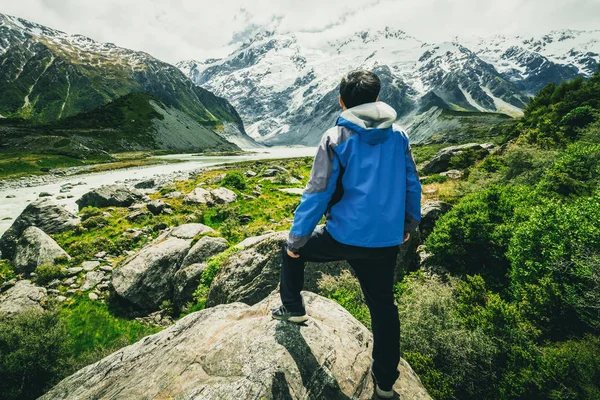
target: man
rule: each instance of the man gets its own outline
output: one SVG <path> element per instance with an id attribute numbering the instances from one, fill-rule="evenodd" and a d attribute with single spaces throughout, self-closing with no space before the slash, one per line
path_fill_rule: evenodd
<path id="1" fill-rule="evenodd" d="M 398 245 L 406 241 L 421 219 L 420 208 L 421 188 L 407 135 L 393 124 L 398 114 L 388 105 L 378 101 L 381 83 L 376 74 L 361 69 L 350 73 L 341 80 L 339 101 L 343 111 L 335 126 L 324 134 L 315 158 L 310 178 L 297 209 L 288 241 L 283 249 L 283 263 L 280 286 L 282 305 L 272 312 L 273 318 L 298 323 L 306 322 L 307 317 L 301 293 L 304 281 L 304 265 L 305 261 L 322 262 L 347 260 L 352 267 L 360 283 L 371 317 L 374 339 L 372 372 L 376 383 L 377 394 L 383 398 L 393 398 L 392 388 L 398 376 L 400 330 L 397 307 L 394 302 L 394 273 L 398 251 Z M 324 214 L 327 220 L 326 227 L 321 230 L 313 231 Z"/>

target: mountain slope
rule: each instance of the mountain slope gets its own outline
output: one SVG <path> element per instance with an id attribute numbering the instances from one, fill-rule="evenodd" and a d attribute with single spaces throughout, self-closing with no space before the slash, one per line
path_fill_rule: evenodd
<path id="1" fill-rule="evenodd" d="M 196 86 L 175 67 L 154 58 L 146 53 L 123 49 L 109 43 L 99 43 L 80 35 L 70 35 L 17 18 L 0 14 L 0 93 L 0 115 L 4 117 L 21 118 L 37 122 L 47 122 L 61 119 L 94 109 L 129 93 L 142 92 L 150 93 L 167 106 L 182 112 L 206 128 L 229 137 L 238 137 L 243 141 L 252 142 L 245 134 L 241 119 L 233 107 L 224 100 Z"/>
<path id="2" fill-rule="evenodd" d="M 190 151 L 203 151 L 207 149 L 215 151 L 223 151 L 240 150 L 237 146 L 229 142 L 210 128 L 198 122 L 182 111 L 172 106 L 168 106 L 150 94 L 142 93 L 130 93 L 94 110 L 56 121 L 40 124 L 21 120 L 17 121 L 5 119 L 0 121 L 0 148 L 27 150 L 34 153 L 57 154 L 78 158 L 101 154 L 147 150 Z"/>
<path id="3" fill-rule="evenodd" d="M 400 123 L 405 126 L 411 125 L 419 115 L 433 107 L 454 111 L 498 113 L 519 117 L 528 101 L 528 95 L 549 82 L 559 82 L 577 75 L 589 75 L 599 60 L 593 37 L 600 38 L 600 33 L 590 32 L 568 39 L 558 33 L 540 40 L 511 39 L 493 40 L 470 38 L 435 44 L 426 43 L 401 31 L 388 28 L 378 31 L 361 31 L 341 41 L 317 41 L 308 33 L 284 34 L 262 31 L 241 43 L 235 51 L 223 59 L 200 61 L 183 61 L 176 65 L 197 84 L 230 100 L 240 111 L 247 124 L 248 133 L 257 140 L 271 144 L 300 144 L 315 145 L 326 128 L 332 126 L 339 111 L 336 99 L 339 80 L 349 69 L 366 68 L 376 71 L 382 79 L 383 89 L 380 98 L 393 106 L 398 113 Z M 562 38 L 561 46 L 555 45 Z"/>

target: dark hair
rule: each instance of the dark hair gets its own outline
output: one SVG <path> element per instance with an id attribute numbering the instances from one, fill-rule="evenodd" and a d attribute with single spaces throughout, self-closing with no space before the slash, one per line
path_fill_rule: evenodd
<path id="1" fill-rule="evenodd" d="M 365 70 L 355 70 L 348 73 L 342 80 L 340 86 L 340 95 L 344 104 L 348 109 L 359 105 L 376 101 L 380 91 L 381 85 L 379 77 L 373 72 Z"/>

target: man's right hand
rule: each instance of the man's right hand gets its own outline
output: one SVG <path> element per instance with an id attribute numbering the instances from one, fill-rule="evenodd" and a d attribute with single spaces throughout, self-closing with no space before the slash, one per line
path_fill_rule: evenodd
<path id="1" fill-rule="evenodd" d="M 404 239 L 402 243 L 403 244 L 407 242 L 410 238 L 410 233 L 405 233 L 404 235 Z"/>
<path id="2" fill-rule="evenodd" d="M 298 258 L 301 256 L 298 254 L 294 253 L 288 249 L 287 250 L 287 254 L 292 258 Z"/>

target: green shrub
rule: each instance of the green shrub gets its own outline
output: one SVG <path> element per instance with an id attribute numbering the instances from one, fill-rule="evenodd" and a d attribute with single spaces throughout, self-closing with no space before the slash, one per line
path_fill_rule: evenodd
<path id="1" fill-rule="evenodd" d="M 585 126 L 593 122 L 595 118 L 595 114 L 594 110 L 591 106 L 587 105 L 587 106 L 578 107 L 572 110 L 564 116 L 561 120 L 561 124 L 569 127 L 570 128 L 580 128 Z"/>
<path id="2" fill-rule="evenodd" d="M 545 150 L 530 146 L 514 146 L 509 149 L 503 158 L 503 162 L 506 168 L 502 172 L 502 180 L 518 184 L 532 185 L 537 184 L 546 170 L 552 166 L 557 154 L 556 150 Z"/>
<path id="3" fill-rule="evenodd" d="M 68 367 L 67 360 L 69 344 L 69 336 L 64 324 L 60 321 L 56 312 L 48 312 L 29 310 L 12 317 L 0 315 L 0 377 L 0 392 L 4 400 L 19 399 L 32 399 L 40 396 L 63 377 Z"/>
<path id="4" fill-rule="evenodd" d="M 425 178 L 422 182 L 423 185 L 426 185 L 434 183 L 442 183 L 447 182 L 449 178 L 447 176 L 436 174 L 437 175 L 432 175 Z"/>
<path id="5" fill-rule="evenodd" d="M 39 285 L 45 285 L 52 281 L 56 279 L 60 279 L 64 277 L 66 272 L 63 266 L 59 264 L 53 265 L 48 264 L 40 266 L 34 271 L 36 275 L 35 280 Z"/>
<path id="6" fill-rule="evenodd" d="M 370 329 L 371 327 L 370 316 L 368 308 L 365 302 L 363 293 L 359 281 L 349 271 L 345 270 L 338 276 L 323 275 L 318 282 L 319 289 L 322 295 L 335 301 L 343 307 L 354 316 L 357 320 Z"/>
<path id="7" fill-rule="evenodd" d="M 200 283 L 193 295 L 194 305 L 187 312 L 199 311 L 205 308 L 207 298 L 210 287 L 220 269 L 230 256 L 240 250 L 238 247 L 231 247 L 225 251 L 210 258 L 207 262 L 207 266 L 201 276 Z"/>
<path id="8" fill-rule="evenodd" d="M 247 185 L 245 176 L 239 172 L 236 171 L 232 172 L 228 172 L 222 180 L 221 185 L 237 189 L 242 190 L 246 189 Z"/>
<path id="9" fill-rule="evenodd" d="M 473 165 L 478 161 L 482 159 L 487 155 L 487 151 L 482 149 L 480 150 L 476 150 L 471 148 L 467 148 L 452 157 L 449 161 L 449 169 L 465 169 Z"/>
<path id="10" fill-rule="evenodd" d="M 397 299 L 402 330 L 401 347 L 402 353 L 417 361 L 415 371 L 425 383 L 432 384 L 441 383 L 442 399 L 473 399 L 496 398 L 495 377 L 495 363 L 497 350 L 492 340 L 480 330 L 470 330 L 464 327 L 457 314 L 457 302 L 453 292 L 452 286 L 437 279 L 426 278 L 423 273 L 419 272 L 407 276 L 397 287 Z M 428 390 L 437 391 L 437 386 L 426 386 Z"/>
<path id="11" fill-rule="evenodd" d="M 426 261 L 431 265 L 442 266 L 457 275 L 471 275 L 481 273 L 494 288 L 503 288 L 507 283 L 506 275 L 509 268 L 509 263 L 505 255 L 514 225 L 512 220 L 516 207 L 525 201 L 528 192 L 525 188 L 492 186 L 488 189 L 465 197 L 448 213 L 443 216 L 437 221 L 435 229 L 427 238 L 425 243 L 427 250 L 433 255 Z"/>
<path id="12" fill-rule="evenodd" d="M 84 220 L 83 220 L 81 225 L 85 228 L 89 230 L 90 229 L 96 229 L 108 226 L 109 222 L 105 217 L 101 215 L 96 215 L 98 216 L 91 216 Z"/>
<path id="13" fill-rule="evenodd" d="M 543 177 L 538 187 L 543 194 L 550 192 L 559 194 L 563 196 L 589 196 L 597 188 L 600 181 L 600 144 L 595 145 L 591 144 L 576 143 L 567 147 L 565 151 L 561 153 L 554 164 Z"/>
<path id="14" fill-rule="evenodd" d="M 12 279 L 16 277 L 16 275 L 12 266 L 9 260 L 0 260 L 0 284 L 1 284 Z"/>
<path id="15" fill-rule="evenodd" d="M 556 338 L 573 333 L 580 334 L 589 330 L 599 330 L 600 289 L 600 194 L 594 197 L 578 199 L 568 203 L 548 200 L 533 209 L 528 220 L 518 225 L 511 240 L 507 253 L 511 263 L 510 282 L 513 294 L 531 319 L 543 327 L 546 335 Z"/>

